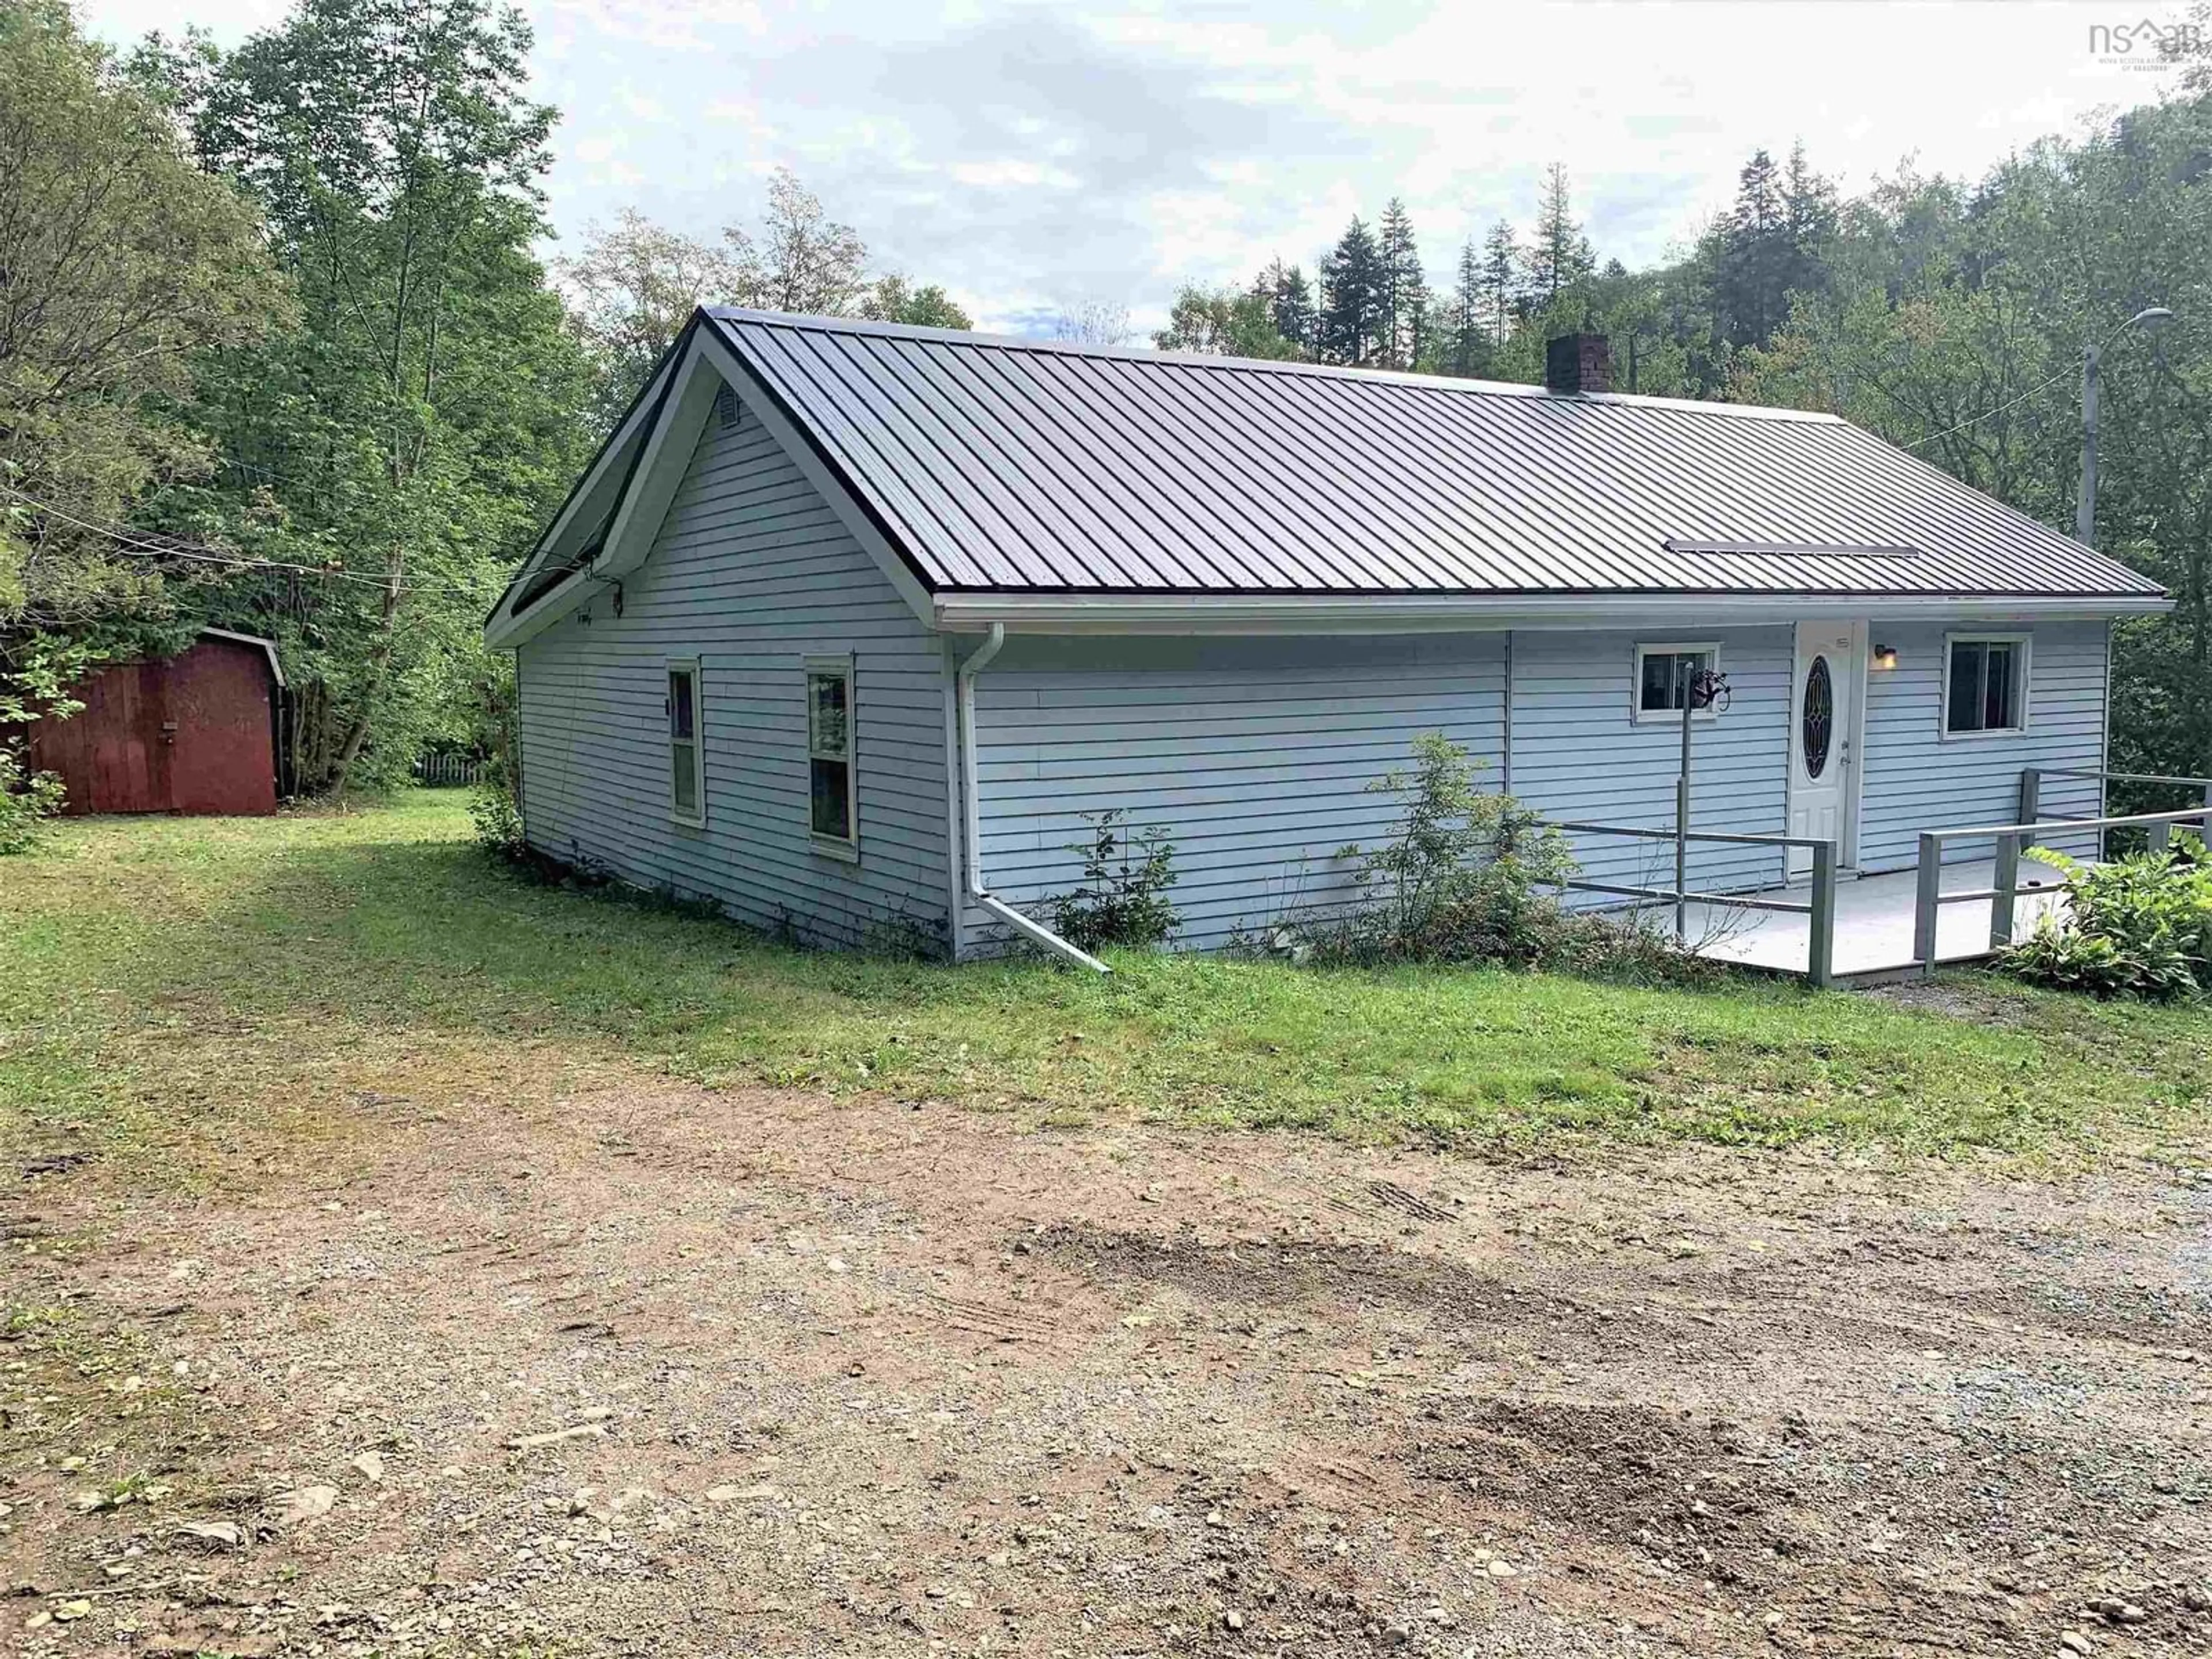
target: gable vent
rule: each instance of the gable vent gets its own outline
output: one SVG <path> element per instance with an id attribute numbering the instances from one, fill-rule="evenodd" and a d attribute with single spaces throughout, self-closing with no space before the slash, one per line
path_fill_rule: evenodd
<path id="1" fill-rule="evenodd" d="M 715 412 L 720 428 L 725 430 L 734 428 L 739 423 L 740 406 L 736 393 L 726 385 L 716 392 L 714 403 Z"/>

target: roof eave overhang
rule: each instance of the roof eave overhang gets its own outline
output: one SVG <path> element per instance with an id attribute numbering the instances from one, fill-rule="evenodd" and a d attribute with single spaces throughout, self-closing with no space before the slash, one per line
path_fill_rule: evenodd
<path id="1" fill-rule="evenodd" d="M 605 511 L 610 499 L 617 509 L 623 504 L 642 452 L 642 443 L 652 436 L 670 388 L 683 362 L 691 331 L 687 329 L 640 391 L 507 583 L 487 619 L 483 634 L 487 646 L 494 649 L 514 647 L 559 618 L 582 594 L 609 584 L 592 577 L 605 558 L 595 559 L 525 607 L 514 602 L 560 550 L 574 545 L 588 530 L 582 515 L 592 504 Z"/>
<path id="2" fill-rule="evenodd" d="M 930 593 L 910 559 L 893 543 L 832 456 L 816 441 L 770 385 L 732 345 L 704 311 L 696 314 L 509 586 L 484 629 L 485 643 L 493 649 L 518 647 L 642 565 L 649 555 L 718 391 L 728 385 L 818 492 L 921 622 L 931 622 Z M 582 532 L 576 508 L 618 465 L 623 467 L 604 544 L 598 555 L 526 606 L 514 609 L 512 603 L 557 548 Z M 641 441 L 626 463 L 621 454 L 634 437 Z"/>
<path id="3" fill-rule="evenodd" d="M 2169 611 L 2174 601 L 2166 595 L 1841 594 L 1830 595 L 1674 593 L 1436 595 L 1071 594 L 973 591 L 933 595 L 934 625 L 949 633 L 981 632 L 999 624 L 1011 632 L 1048 634 L 1329 634 L 1642 626 L 1676 623 L 1758 625 L 1828 618 L 1998 622 L 2094 620 Z"/>

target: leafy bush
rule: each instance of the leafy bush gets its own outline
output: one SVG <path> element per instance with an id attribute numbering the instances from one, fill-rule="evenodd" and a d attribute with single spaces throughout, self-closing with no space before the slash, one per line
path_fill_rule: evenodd
<path id="1" fill-rule="evenodd" d="M 54 773 L 29 771 L 12 750 L 0 745 L 0 857 L 26 852 L 34 843 L 40 822 L 61 810 L 64 793 L 62 781 Z"/>
<path id="2" fill-rule="evenodd" d="M 84 672 L 91 659 L 88 649 L 33 635 L 12 651 L 0 651 L 0 733 L 41 717 L 66 718 L 82 710 L 83 704 L 69 694 L 69 686 Z M 40 823 L 60 811 L 65 793 L 62 780 L 54 773 L 32 770 L 23 760 L 18 742 L 0 741 L 0 856 L 24 853 L 34 843 Z"/>
<path id="3" fill-rule="evenodd" d="M 486 765 L 472 793 L 469 809 L 478 845 L 495 857 L 510 863 L 520 862 L 527 857 L 522 815 L 511 774 L 503 758 L 495 758 Z"/>
<path id="4" fill-rule="evenodd" d="M 2198 993 L 2212 983 L 2212 861 L 2201 838 L 2182 831 L 2166 850 L 2136 853 L 2102 865 L 2088 866 L 2050 848 L 2034 848 L 2030 855 L 2064 872 L 2065 921 L 2046 915 L 2029 937 L 2000 954 L 2001 966 L 2026 981 L 2107 997 L 2127 994 L 2160 999 Z"/>
<path id="5" fill-rule="evenodd" d="M 1557 915 L 1557 905 L 1538 890 L 1566 881 L 1576 868 L 1562 836 L 1514 797 L 1476 787 L 1482 765 L 1443 734 L 1431 732 L 1416 738 L 1413 769 L 1395 768 L 1368 786 L 1370 792 L 1396 796 L 1400 812 L 1389 840 L 1378 846 L 1346 845 L 1336 855 L 1352 866 L 1351 880 L 1358 896 L 1348 911 L 1315 938 L 1315 955 L 1324 959 L 1481 960 L 1528 957 L 1534 929 L 1545 927 Z"/>
<path id="6" fill-rule="evenodd" d="M 1275 930 L 1266 943 L 1269 952 L 1324 964 L 1373 964 L 1395 962 L 1506 963 L 1668 979 L 1707 972 L 1706 965 L 1680 950 L 1670 938 L 1626 921 L 1564 909 L 1556 893 L 1577 869 L 1561 833 L 1514 797 L 1476 787 L 1482 764 L 1440 732 L 1417 738 L 1412 769 L 1394 769 L 1368 787 L 1398 797 L 1401 812 L 1389 840 L 1378 847 L 1346 846 L 1338 855 L 1350 863 L 1358 898 L 1345 910 L 1308 927 Z"/>
<path id="7" fill-rule="evenodd" d="M 1127 810 L 1116 808 L 1081 815 L 1093 828 L 1090 841 L 1070 843 L 1066 849 L 1083 857 L 1084 885 L 1048 901 L 1055 932 L 1085 952 L 1112 945 L 1149 949 L 1166 941 L 1180 919 L 1164 893 L 1177 879 L 1173 868 L 1175 845 L 1158 829 L 1131 830 L 1123 828 Z"/>

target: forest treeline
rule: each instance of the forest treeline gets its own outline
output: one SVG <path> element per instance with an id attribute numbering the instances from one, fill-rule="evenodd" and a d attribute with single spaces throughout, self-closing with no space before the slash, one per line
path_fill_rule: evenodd
<path id="1" fill-rule="evenodd" d="M 556 112 L 526 94 L 531 33 L 519 10 L 479 0 L 302 0 L 283 21 L 225 53 L 197 32 L 116 53 L 83 38 L 61 0 L 0 0 L 0 810 L 29 787 L 9 732 L 100 659 L 179 648 L 207 623 L 274 636 L 288 672 L 281 775 L 301 795 L 400 782 L 427 748 L 482 748 L 500 728 L 509 672 L 480 641 L 483 617 L 603 434 L 696 303 L 708 301 L 966 326 L 945 290 L 877 267 L 863 242 L 787 173 L 769 179 L 757 218 L 700 241 L 625 214 L 550 270 L 532 251 L 550 236 L 542 198 Z"/>
<path id="2" fill-rule="evenodd" d="M 528 26 L 493 0 L 309 0 L 228 52 L 193 32 L 116 52 L 85 40 L 60 0 L 0 0 L 0 732 L 51 702 L 88 662 L 178 645 L 210 623 L 276 637 L 291 680 L 283 740 L 287 785 L 304 795 L 398 781 L 426 748 L 483 748 L 500 726 L 507 673 L 478 635 L 483 614 L 612 419 L 700 301 L 967 327 L 970 319 L 945 289 L 885 268 L 787 172 L 769 179 L 750 217 L 702 240 L 624 213 L 549 266 L 543 188 L 557 112 L 527 96 Z M 1544 173 L 1535 219 L 1454 236 L 1432 264 L 1402 201 L 1352 223 L 1311 269 L 1273 259 L 1247 284 L 1176 294 L 1159 347 L 1534 382 L 1549 337 L 1593 329 L 1610 337 L 1616 387 L 1662 396 L 1756 401 L 1838 411 L 2045 521 L 2070 527 L 2078 477 L 2080 361 L 2088 342 L 2106 343 L 2098 543 L 2173 587 L 2176 613 L 2124 624 L 2114 678 L 2116 768 L 2212 775 L 2212 75 L 2187 64 L 2168 98 L 2031 147 L 1972 180 L 1901 171 L 1859 195 L 1844 196 L 1800 147 L 1747 157 L 1727 210 L 1674 258 L 1638 270 L 1592 245 L 1563 167 Z M 1113 341 L 1127 328 L 1119 305 L 1091 304 L 1062 325 L 1072 337 Z M 2119 325 L 2152 304 L 2177 316 L 2156 336 Z M 0 794 L 26 787 L 19 760 L 0 740 Z"/>

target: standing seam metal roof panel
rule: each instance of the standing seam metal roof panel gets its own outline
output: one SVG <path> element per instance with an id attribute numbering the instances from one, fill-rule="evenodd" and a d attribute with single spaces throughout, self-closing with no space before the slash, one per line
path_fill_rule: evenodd
<path id="1" fill-rule="evenodd" d="M 1316 594 L 1697 593 L 2158 599 L 2157 584 L 1850 425 L 1815 413 L 1614 396 L 1556 396 L 1534 388 L 1313 366 L 1047 345 L 870 323 L 719 309 L 707 313 L 718 332 L 843 476 L 926 585 L 934 591 Z"/>

